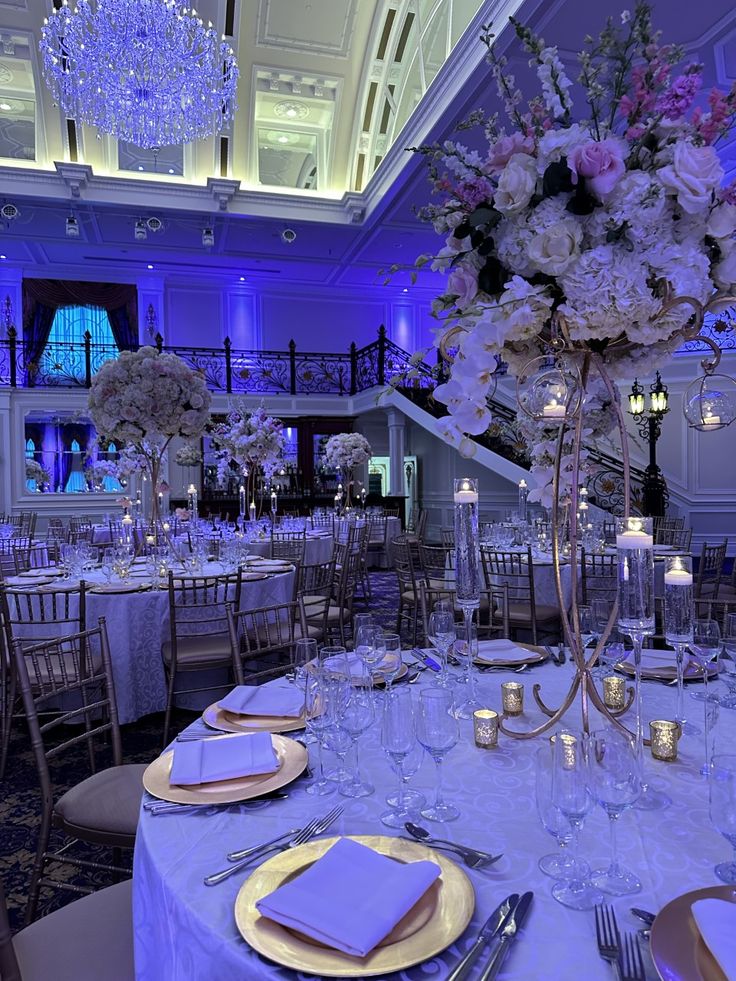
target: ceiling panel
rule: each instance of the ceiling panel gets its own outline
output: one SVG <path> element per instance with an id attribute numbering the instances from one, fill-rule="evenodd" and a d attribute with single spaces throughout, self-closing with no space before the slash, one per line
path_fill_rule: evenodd
<path id="1" fill-rule="evenodd" d="M 259 44 L 280 49 L 302 51 L 345 58 L 349 53 L 356 10 L 357 0 L 331 0 L 324 2 L 317 0 L 261 0 L 258 17 L 257 40 Z"/>

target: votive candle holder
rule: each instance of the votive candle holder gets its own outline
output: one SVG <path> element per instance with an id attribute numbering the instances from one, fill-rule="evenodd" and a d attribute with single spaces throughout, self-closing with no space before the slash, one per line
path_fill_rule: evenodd
<path id="1" fill-rule="evenodd" d="M 672 762 L 676 761 L 678 742 L 682 732 L 682 728 L 679 722 L 658 720 L 650 722 L 651 753 L 653 758 L 663 761 Z"/>
<path id="2" fill-rule="evenodd" d="M 480 709 L 473 712 L 474 736 L 475 744 L 478 748 L 487 749 L 496 748 L 498 744 L 498 725 L 499 717 L 496 711 L 489 709 Z"/>
<path id="3" fill-rule="evenodd" d="M 524 686 L 521 682 L 502 682 L 501 687 L 503 713 L 508 716 L 517 716 L 523 714 Z"/>
<path id="4" fill-rule="evenodd" d="M 603 693 L 604 703 L 607 708 L 614 710 L 620 710 L 624 708 L 625 704 L 625 678 L 614 675 L 603 677 Z"/>

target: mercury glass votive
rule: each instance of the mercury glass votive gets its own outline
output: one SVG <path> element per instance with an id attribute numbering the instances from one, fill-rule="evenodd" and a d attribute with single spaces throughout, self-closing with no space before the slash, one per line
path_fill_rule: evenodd
<path id="1" fill-rule="evenodd" d="M 578 738 L 570 732 L 560 732 L 562 733 L 550 735 L 550 743 L 553 748 L 558 736 L 558 735 L 564 747 L 563 754 L 563 763 L 565 770 L 574 767 L 576 758 Z"/>
<path id="2" fill-rule="evenodd" d="M 682 727 L 678 722 L 668 721 L 651 721 L 650 726 L 651 752 L 653 758 L 671 762 L 677 760 L 677 748 L 679 739 L 682 733 Z"/>
<path id="3" fill-rule="evenodd" d="M 503 714 L 510 716 L 517 716 L 523 714 L 524 684 L 517 682 L 505 682 L 501 684 Z"/>
<path id="4" fill-rule="evenodd" d="M 480 709 L 473 712 L 474 735 L 475 745 L 480 748 L 487 749 L 498 747 L 498 721 L 499 717 L 496 711 L 488 709 Z"/>
<path id="5" fill-rule="evenodd" d="M 625 678 L 613 675 L 603 677 L 603 691 L 604 703 L 607 708 L 615 710 L 623 709 L 625 705 Z"/>

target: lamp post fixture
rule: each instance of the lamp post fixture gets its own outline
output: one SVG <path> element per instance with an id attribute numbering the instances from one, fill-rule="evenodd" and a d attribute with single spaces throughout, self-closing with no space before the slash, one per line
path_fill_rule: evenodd
<path id="1" fill-rule="evenodd" d="M 649 403 L 647 407 L 644 387 L 635 380 L 628 398 L 630 412 L 637 424 L 640 436 L 648 442 L 649 450 L 649 462 L 646 468 L 642 490 L 643 496 L 643 513 L 647 516 L 660 516 L 666 513 L 669 495 L 667 485 L 656 459 L 656 446 L 661 434 L 661 421 L 669 411 L 667 386 L 663 383 L 657 370 L 655 381 L 649 388 Z"/>

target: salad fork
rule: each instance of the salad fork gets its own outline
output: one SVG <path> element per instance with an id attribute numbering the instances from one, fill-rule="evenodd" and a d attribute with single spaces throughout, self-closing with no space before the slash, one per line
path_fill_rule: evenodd
<path id="1" fill-rule="evenodd" d="M 631 933 L 627 933 L 623 935 L 618 965 L 620 974 L 620 981 L 645 981 L 645 970 L 637 936 Z"/>
<path id="2" fill-rule="evenodd" d="M 612 966 L 615 976 L 619 979 L 619 957 L 620 943 L 618 926 L 613 908 L 604 904 L 600 904 L 595 906 L 595 916 L 597 943 L 600 956 Z"/>

